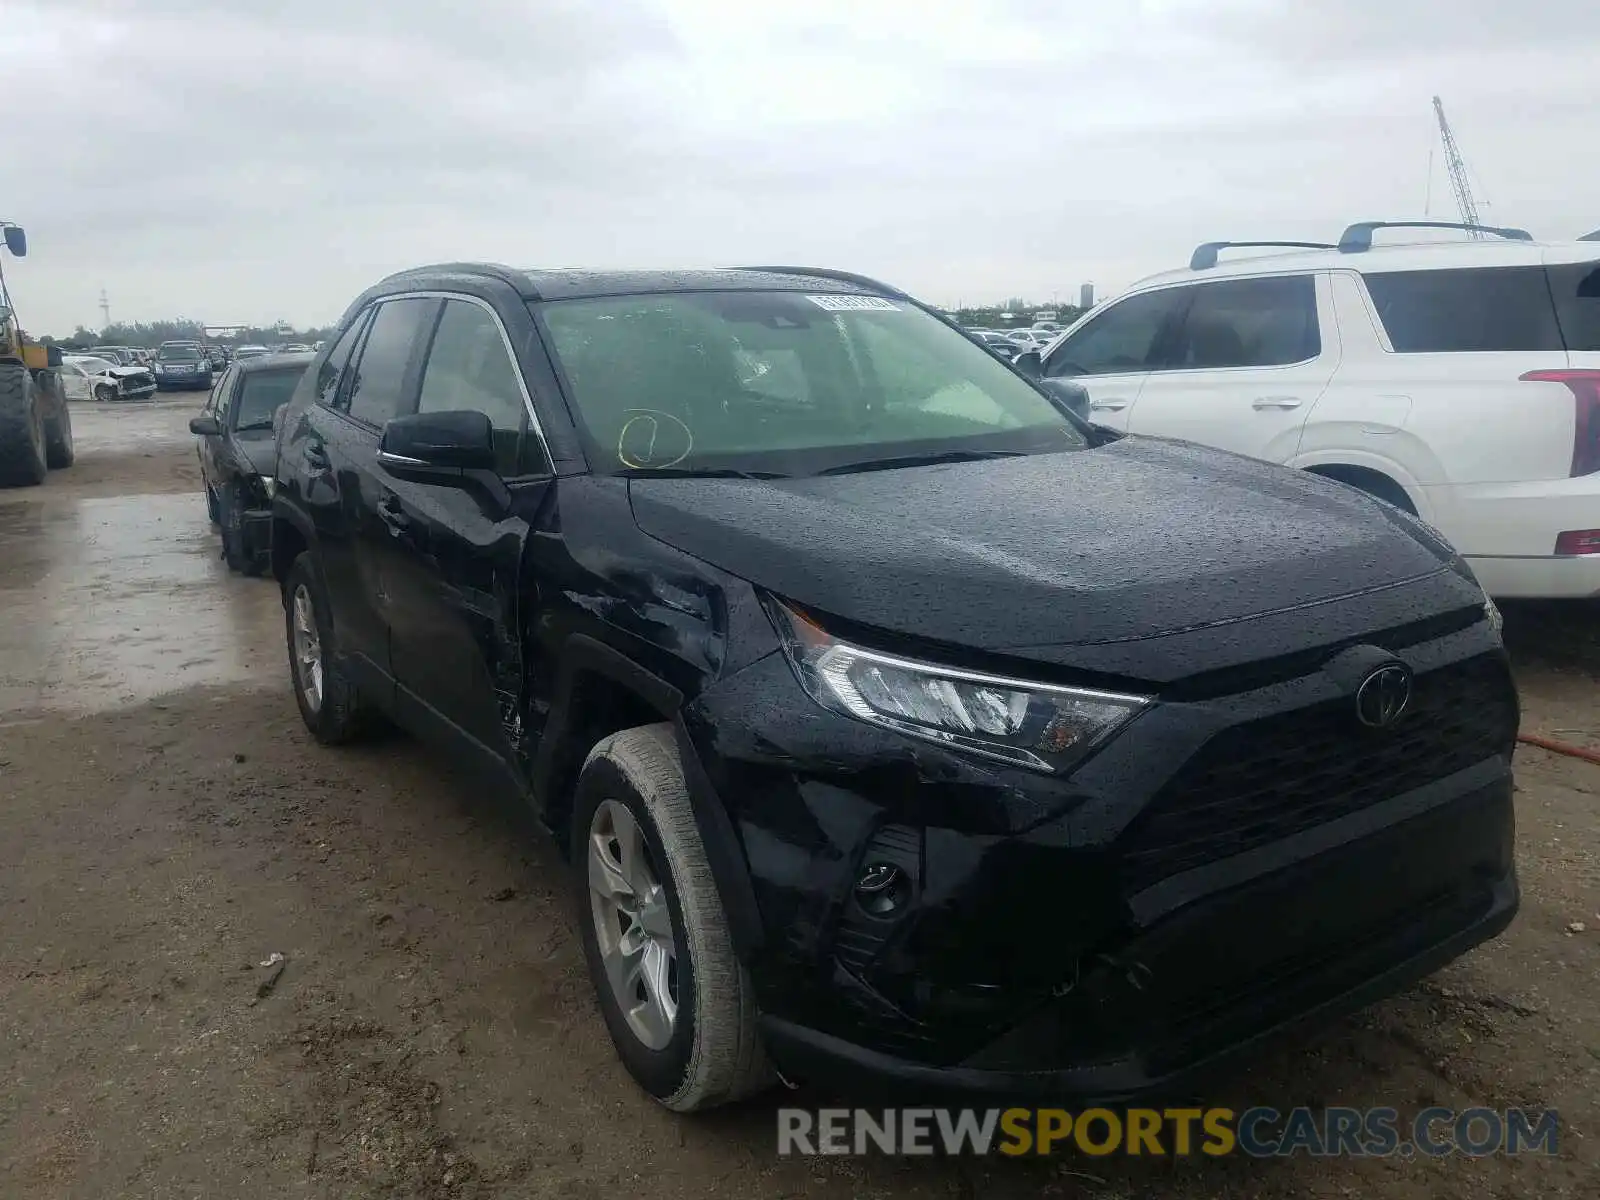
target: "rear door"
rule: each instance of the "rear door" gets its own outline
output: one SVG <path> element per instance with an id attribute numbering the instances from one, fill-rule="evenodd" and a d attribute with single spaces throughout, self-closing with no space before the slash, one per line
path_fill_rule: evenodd
<path id="1" fill-rule="evenodd" d="M 1285 462 L 1296 453 L 1307 416 L 1331 380 L 1340 358 L 1329 283 L 1323 274 L 1300 274 L 1223 279 L 1179 288 L 1187 297 L 1182 322 L 1144 382 L 1127 428 L 1132 433 L 1184 439 L 1271 461 Z"/>
<path id="2" fill-rule="evenodd" d="M 342 534 L 343 555 L 337 596 L 331 579 L 328 586 L 336 631 L 342 623 L 349 632 L 350 643 L 387 680 L 393 679 L 388 587 L 396 551 L 385 519 L 386 477 L 376 462 L 383 427 L 391 418 L 412 412 L 424 334 L 436 317 L 439 301 L 426 297 L 399 297 L 380 301 L 375 308 L 335 407 L 325 412 L 328 425 L 324 448 L 338 508 L 334 520 Z"/>
<path id="3" fill-rule="evenodd" d="M 1417 457 L 1416 480 L 1446 507 L 1435 514 L 1441 528 L 1482 525 L 1481 516 L 1450 511 L 1458 497 L 1438 488 L 1568 478 L 1573 448 L 1573 403 L 1566 388 L 1522 382 L 1527 372 L 1565 369 L 1568 360 L 1544 267 L 1534 264 L 1505 266 L 1361 272 L 1380 346 L 1370 389 L 1402 394 L 1411 400 L 1404 432 L 1427 452 Z M 1530 553 L 1534 548 L 1502 548 L 1501 553 Z"/>
<path id="4" fill-rule="evenodd" d="M 1073 397 L 1065 384 L 1079 384 L 1089 393 L 1091 421 L 1126 432 L 1130 415 L 1153 362 L 1181 316 L 1181 289 L 1166 288 L 1137 293 L 1113 301 L 1075 328 L 1053 346 L 1043 360 L 1042 384 L 1070 403 Z"/>
<path id="5" fill-rule="evenodd" d="M 504 326 L 490 304 L 475 297 L 449 297 L 432 332 L 420 378 L 417 412 L 478 411 L 488 415 L 495 430 L 498 453 L 497 473 L 508 486 L 504 495 L 485 487 L 384 478 L 382 503 L 396 550 L 390 593 L 395 671 L 402 705 L 420 712 L 429 723 L 446 725 L 488 754 L 512 762 L 522 680 L 519 631 L 519 571 L 530 522 L 551 484 L 551 469 Z"/>

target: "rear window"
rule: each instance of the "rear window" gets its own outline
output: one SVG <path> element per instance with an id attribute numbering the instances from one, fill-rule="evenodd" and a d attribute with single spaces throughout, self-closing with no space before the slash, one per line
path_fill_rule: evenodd
<path id="1" fill-rule="evenodd" d="M 1394 350 L 1400 353 L 1451 352 L 1560 352 L 1565 349 L 1543 266 L 1372 273 L 1363 276 Z"/>
<path id="2" fill-rule="evenodd" d="M 1572 351 L 1600 352 L 1600 261 L 1590 263 L 1548 267 L 1549 284 L 1554 297 L 1561 330 L 1567 348 Z"/>

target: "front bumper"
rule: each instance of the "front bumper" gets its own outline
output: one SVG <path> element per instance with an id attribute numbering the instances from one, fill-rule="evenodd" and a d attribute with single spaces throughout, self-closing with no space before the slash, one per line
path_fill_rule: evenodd
<path id="1" fill-rule="evenodd" d="M 244 553 L 251 559 L 266 560 L 270 554 L 270 541 L 272 525 L 272 513 L 269 502 L 258 499 L 255 503 L 269 506 L 249 508 L 243 512 L 240 527 Z"/>
<path id="2" fill-rule="evenodd" d="M 680 738 L 707 848 L 755 988 L 771 1057 L 786 1075 L 862 1093 L 1115 1100 L 1176 1089 L 1273 1032 L 1359 1007 L 1431 971 L 1504 928 L 1517 910 L 1510 755 L 1516 727 L 1515 694 L 1498 643 L 1483 622 L 1396 652 L 1417 671 L 1419 710 L 1390 746 L 1339 743 L 1344 726 L 1322 719 L 1350 702 L 1323 670 L 1230 694 L 1157 704 L 1067 779 L 982 764 L 822 711 L 803 697 L 779 654 L 719 682 L 685 711 Z M 900 906 L 886 915 L 866 912 L 854 889 L 866 866 L 888 863 L 901 871 Z M 1240 735 L 1280 745 L 1273 759 L 1242 767 L 1231 760 Z M 1456 758 L 1435 755 L 1422 738 L 1454 730 Z M 1318 778 L 1342 770 L 1343 790 L 1320 794 Z M 1316 744 L 1297 751 L 1285 728 Z"/>
<path id="3" fill-rule="evenodd" d="M 212 385 L 212 377 L 208 375 L 188 375 L 176 376 L 168 374 L 156 375 L 156 390 L 190 390 L 209 389 Z"/>

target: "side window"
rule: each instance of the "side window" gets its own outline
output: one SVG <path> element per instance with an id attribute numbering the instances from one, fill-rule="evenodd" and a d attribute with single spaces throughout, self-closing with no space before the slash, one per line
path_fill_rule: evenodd
<path id="1" fill-rule="evenodd" d="M 1163 366 L 1168 369 L 1211 369 L 1289 365 L 1318 357 L 1321 349 L 1313 275 L 1223 280 L 1194 286 L 1180 337 Z"/>
<path id="2" fill-rule="evenodd" d="M 437 311 L 437 300 L 418 297 L 385 301 L 379 305 L 371 323 L 371 329 L 362 345 L 349 392 L 348 411 L 352 417 L 380 428 L 389 420 L 405 411 L 409 400 L 404 393 L 409 367 Z"/>
<path id="3" fill-rule="evenodd" d="M 210 403 L 214 414 L 220 423 L 226 426 L 231 396 L 236 378 L 235 372 L 230 369 L 224 371 L 213 387 Z"/>
<path id="4" fill-rule="evenodd" d="M 423 372 L 417 411 L 422 412 L 469 410 L 485 413 L 495 429 L 498 455 L 497 468 L 505 477 L 523 473 L 519 464 L 520 444 L 527 416 L 516 365 L 508 352 L 497 322 L 489 311 L 470 301 L 446 300 Z"/>
<path id="5" fill-rule="evenodd" d="M 326 407 L 339 407 L 340 386 L 361 333 L 369 321 L 371 309 L 361 312 L 320 365 L 316 381 L 316 402 Z"/>
<path id="6" fill-rule="evenodd" d="M 1550 287 L 1555 299 L 1563 337 L 1568 351 L 1592 353 L 1600 350 L 1600 262 L 1548 267 Z"/>
<path id="7" fill-rule="evenodd" d="M 1440 352 L 1563 351 L 1564 345 L 1543 267 L 1518 267 L 1372 273 L 1362 275 L 1394 350 L 1399 353 Z"/>
<path id="8" fill-rule="evenodd" d="M 1174 288 L 1138 294 L 1112 304 L 1082 328 L 1055 347 L 1045 368 L 1047 377 L 1069 377 L 1146 371 L 1152 368 L 1159 342 L 1187 296 L 1187 288 Z"/>

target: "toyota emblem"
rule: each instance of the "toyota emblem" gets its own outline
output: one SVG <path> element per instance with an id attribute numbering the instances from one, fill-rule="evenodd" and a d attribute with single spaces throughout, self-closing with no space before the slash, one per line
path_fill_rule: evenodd
<path id="1" fill-rule="evenodd" d="M 1395 723 L 1408 708 L 1412 693 L 1412 675 L 1408 668 L 1399 664 L 1390 664 L 1373 671 L 1362 682 L 1356 693 L 1356 713 L 1362 724 L 1375 729 L 1387 728 Z"/>

